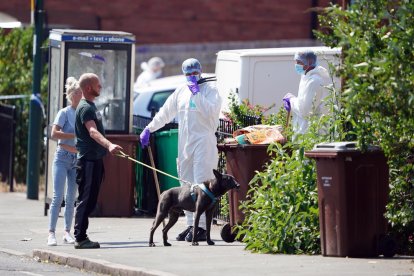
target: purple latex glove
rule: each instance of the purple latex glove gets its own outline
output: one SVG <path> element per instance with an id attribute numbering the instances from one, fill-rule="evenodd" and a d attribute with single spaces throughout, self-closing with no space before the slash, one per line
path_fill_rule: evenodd
<path id="1" fill-rule="evenodd" d="M 294 94 L 288 93 L 283 97 L 284 107 L 288 113 L 291 109 L 291 104 L 290 102 L 291 98 L 296 97 L 293 95 Z"/>
<path id="2" fill-rule="evenodd" d="M 197 81 L 197 76 L 193 75 L 189 76 L 185 76 L 187 77 L 187 85 L 190 90 L 191 91 L 193 95 L 197 95 L 196 94 L 201 91 L 200 90 Z"/>
<path id="3" fill-rule="evenodd" d="M 144 148 L 147 146 L 148 146 L 149 142 L 150 134 L 150 130 L 146 127 L 141 133 L 140 135 L 140 139 L 141 147 Z"/>

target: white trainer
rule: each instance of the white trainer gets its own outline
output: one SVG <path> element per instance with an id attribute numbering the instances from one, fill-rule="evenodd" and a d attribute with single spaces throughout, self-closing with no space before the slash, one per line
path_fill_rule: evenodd
<path id="1" fill-rule="evenodd" d="M 55 246 L 57 245 L 57 241 L 56 238 L 55 233 L 49 233 L 48 238 L 48 239 L 47 245 L 50 246 Z"/>
<path id="2" fill-rule="evenodd" d="M 63 242 L 66 244 L 74 244 L 75 240 L 71 235 L 69 232 L 65 232 L 63 238 Z"/>

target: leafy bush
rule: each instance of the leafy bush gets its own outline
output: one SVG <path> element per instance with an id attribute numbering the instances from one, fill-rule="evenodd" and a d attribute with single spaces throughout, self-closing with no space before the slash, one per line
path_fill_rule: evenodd
<path id="1" fill-rule="evenodd" d="M 2 103 L 16 105 L 18 117 L 17 118 L 15 145 L 15 177 L 17 182 L 21 183 L 26 181 L 26 176 L 28 129 L 29 110 L 30 98 L 32 91 L 33 55 L 32 57 L 33 29 L 31 28 L 21 29 L 17 28 L 7 33 L 0 29 L 0 95 L 28 95 L 25 98 L 16 100 L 6 100 Z M 42 83 L 42 98 L 46 100 L 47 90 L 47 74 L 45 74 Z"/>
<path id="2" fill-rule="evenodd" d="M 312 149 L 316 143 L 342 139 L 340 131 L 343 119 L 340 115 L 338 110 L 334 113 L 312 118 L 308 133 L 300 136 L 300 144 L 289 142 L 283 145 L 271 144 L 267 150 L 272 156 L 272 160 L 267 165 L 265 170 L 257 173 L 250 183 L 251 189 L 248 195 L 248 199 L 242 203 L 241 208 L 245 215 L 245 221 L 240 225 L 236 226 L 238 237 L 243 239 L 246 244 L 246 248 L 254 252 L 267 253 L 300 253 L 316 254 L 320 252 L 317 187 L 316 182 L 316 173 L 314 161 L 304 157 L 304 152 Z M 336 90 L 331 86 L 331 96 L 326 99 L 329 107 L 338 107 Z M 283 111 L 271 117 L 274 123 L 284 125 L 286 116 L 282 117 Z M 291 128 L 285 130 L 285 134 L 291 137 Z"/>
<path id="3" fill-rule="evenodd" d="M 258 172 L 252 181 L 252 189 L 248 192 L 252 195 L 248 200 L 242 203 L 241 207 L 246 217 L 239 229 L 238 235 L 243 236 L 243 240 L 246 244 L 246 248 L 255 252 L 268 253 L 319 253 L 320 249 L 319 244 L 318 203 L 316 188 L 316 178 L 313 163 L 304 158 L 304 148 L 290 150 L 293 145 L 289 143 L 283 147 L 274 143 L 269 147 L 269 151 L 276 156 L 263 172 Z"/>
<path id="4" fill-rule="evenodd" d="M 235 94 L 231 93 L 230 94 L 229 98 L 230 102 L 229 107 L 229 112 L 225 112 L 224 114 L 233 124 L 237 126 L 236 128 L 242 128 L 248 126 L 252 124 L 250 121 L 246 122 L 246 117 L 251 117 L 257 122 L 261 122 L 265 121 L 266 117 L 264 113 L 273 107 L 274 107 L 274 104 L 268 107 L 266 107 L 259 105 L 252 105 L 248 99 L 243 99 L 240 105 Z M 269 122 L 271 121 L 266 121 Z"/>
<path id="5" fill-rule="evenodd" d="M 342 47 L 343 65 L 339 73 L 345 81 L 344 91 L 343 95 L 347 114 L 360 145 L 364 149 L 369 145 L 379 145 L 384 151 L 389 161 L 390 173 L 390 197 L 386 215 L 393 227 L 393 232 L 404 239 L 400 242 L 407 247 L 401 250 L 406 253 L 410 251 L 408 247 L 409 242 L 408 238 L 414 228 L 414 109 L 414 83 L 413 79 L 414 57 L 412 49 L 414 38 L 414 22 L 411 17 L 414 12 L 414 2 L 406 0 L 389 1 L 385 0 L 372 1 L 366 0 L 358 0 L 346 11 L 335 5 L 325 9 L 325 13 L 320 16 L 320 21 L 323 27 L 317 35 L 323 42 L 332 47 Z"/>

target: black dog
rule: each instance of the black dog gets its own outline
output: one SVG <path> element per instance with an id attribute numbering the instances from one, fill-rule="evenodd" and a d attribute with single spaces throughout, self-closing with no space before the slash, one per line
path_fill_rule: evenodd
<path id="1" fill-rule="evenodd" d="M 163 229 L 163 240 L 164 246 L 172 246 L 168 241 L 167 232 L 177 221 L 182 210 L 193 212 L 195 212 L 195 216 L 193 228 L 192 245 L 198 245 L 197 236 L 199 220 L 202 213 L 205 212 L 206 216 L 206 228 L 207 242 L 210 246 L 215 244 L 210 237 L 210 230 L 215 207 L 216 199 L 223 195 L 232 188 L 239 188 L 240 184 L 231 176 L 226 174 L 222 174 L 216 170 L 213 170 L 216 179 L 209 181 L 207 181 L 200 185 L 184 185 L 181 187 L 172 188 L 162 193 L 158 204 L 157 213 L 150 232 L 149 246 L 151 247 L 155 246 L 153 239 L 154 232 L 161 222 L 169 215 L 169 220 Z"/>

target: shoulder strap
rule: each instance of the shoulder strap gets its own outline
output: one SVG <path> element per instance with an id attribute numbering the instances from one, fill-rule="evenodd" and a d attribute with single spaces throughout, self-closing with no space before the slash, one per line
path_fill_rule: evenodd
<path id="1" fill-rule="evenodd" d="M 197 81 L 197 84 L 200 84 L 211 81 L 217 81 L 216 76 L 212 76 L 212 77 L 201 78 L 201 79 Z"/>

